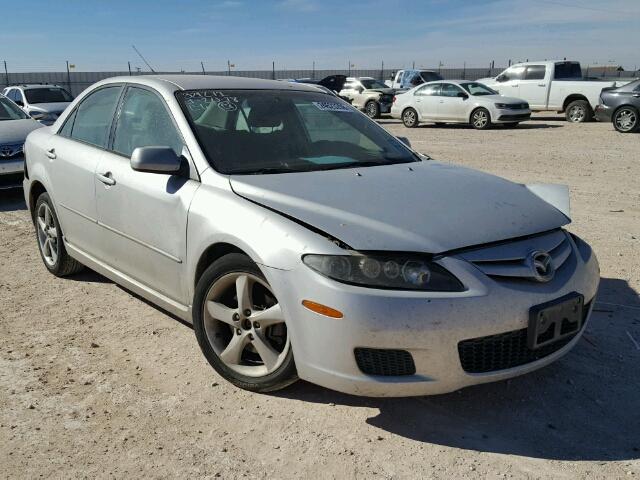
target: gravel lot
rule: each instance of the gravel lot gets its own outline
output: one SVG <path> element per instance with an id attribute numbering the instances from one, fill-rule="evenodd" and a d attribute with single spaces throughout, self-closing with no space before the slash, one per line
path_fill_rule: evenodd
<path id="1" fill-rule="evenodd" d="M 392 120 L 381 121 L 393 134 L 408 136 L 416 148 L 438 160 L 470 166 L 521 182 L 556 182 L 570 185 L 574 224 L 569 228 L 592 244 L 601 263 L 602 281 L 595 313 L 583 339 L 572 352 L 549 368 L 510 381 L 474 387 L 448 395 L 403 399 L 370 399 L 347 396 L 301 382 L 275 395 L 256 395 L 236 389 L 219 378 L 202 357 L 191 329 L 93 272 L 62 280 L 46 273 L 20 192 L 0 194 L 0 478 L 138 477 L 277 478 L 640 478 L 640 135 L 621 135 L 605 124 L 570 125 L 553 115 L 542 115 L 516 129 L 497 129 L 485 132 L 454 126 L 425 126 L 411 130 Z"/>

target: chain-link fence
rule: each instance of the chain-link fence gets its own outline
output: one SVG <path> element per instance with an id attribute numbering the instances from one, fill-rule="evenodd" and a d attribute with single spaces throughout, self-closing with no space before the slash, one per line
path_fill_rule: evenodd
<path id="1" fill-rule="evenodd" d="M 147 75 L 152 72 L 109 71 L 99 72 L 12 72 L 8 69 L 0 74 L 0 90 L 6 86 L 26 84 L 57 84 L 65 87 L 75 96 L 92 84 L 103 79 L 116 76 Z M 382 80 L 390 79 L 398 69 L 380 69 L 368 69 L 302 70 L 258 70 L 228 71 L 156 72 L 162 74 L 187 74 L 228 75 L 268 79 L 294 79 L 309 78 L 319 80 L 329 75 L 340 74 L 351 76 L 367 76 Z M 474 80 L 486 77 L 493 77 L 503 72 L 504 68 L 433 68 L 432 70 L 439 72 L 444 79 L 463 79 Z M 583 67 L 584 78 L 631 79 L 640 76 L 640 71 L 612 71 Z"/>

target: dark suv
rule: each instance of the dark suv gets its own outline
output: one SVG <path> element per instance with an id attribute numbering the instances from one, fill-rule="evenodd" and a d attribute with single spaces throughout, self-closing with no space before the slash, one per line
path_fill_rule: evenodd
<path id="1" fill-rule="evenodd" d="M 615 129 L 620 132 L 627 133 L 640 131 L 640 79 L 619 87 L 611 87 L 603 89 L 600 96 L 600 104 L 596 107 L 595 112 L 596 118 L 601 121 L 612 122 Z"/>

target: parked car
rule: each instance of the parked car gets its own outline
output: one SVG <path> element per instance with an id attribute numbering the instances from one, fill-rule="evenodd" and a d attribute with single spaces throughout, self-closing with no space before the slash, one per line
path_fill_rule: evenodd
<path id="1" fill-rule="evenodd" d="M 640 79 L 619 87 L 612 87 L 603 89 L 600 96 L 600 101 L 595 110 L 596 118 L 601 121 L 612 122 L 615 129 L 621 133 L 640 132 Z"/>
<path id="2" fill-rule="evenodd" d="M 567 189 L 551 185 L 522 185 L 470 169 L 434 162 L 420 155 L 345 102 L 307 85 L 245 78 L 173 75 L 121 77 L 100 81 L 82 93 L 53 126 L 33 131 L 26 140 L 25 198 L 35 224 L 37 241 L 46 269 L 61 277 L 87 266 L 192 324 L 203 354 L 219 374 L 241 388 L 265 392 L 283 388 L 299 378 L 340 391 L 369 396 L 404 396 L 448 392 L 469 385 L 508 378 L 537 369 L 563 356 L 578 342 L 591 312 L 599 281 L 598 263 L 588 244 L 561 228 L 569 222 Z"/>
<path id="3" fill-rule="evenodd" d="M 480 83 L 462 80 L 451 81 L 431 82 L 413 89 L 405 93 L 395 96 L 393 105 L 391 109 L 391 116 L 402 120 L 404 125 L 409 128 L 417 127 L 420 122 L 435 122 L 436 124 L 459 123 L 471 124 L 476 129 L 488 129 L 494 124 L 503 124 L 514 128 L 520 122 L 530 119 L 531 112 L 528 103 L 521 99 L 502 96 L 490 88 Z"/>
<path id="4" fill-rule="evenodd" d="M 51 125 L 74 98 L 63 88 L 56 85 L 34 84 L 36 85 L 22 85 L 6 87 L 3 92 L 3 94 L 20 106 L 28 115 L 46 125 Z"/>
<path id="5" fill-rule="evenodd" d="M 13 102 L 0 94 L 0 190 L 19 187 L 22 187 L 24 163 L 23 146 L 28 134 L 35 129 L 43 127 L 43 125 L 32 119 L 25 113 Z"/>
<path id="6" fill-rule="evenodd" d="M 305 78 L 297 79 L 296 82 L 301 83 L 312 84 L 319 85 L 328 89 L 338 94 L 342 90 L 347 78 L 345 75 L 330 75 L 325 77 L 320 80 L 316 80 L 309 78 Z"/>
<path id="7" fill-rule="evenodd" d="M 427 82 L 443 80 L 442 76 L 438 72 L 431 70 L 424 70 L 409 69 L 405 70 L 400 70 L 395 73 L 390 80 L 384 82 L 391 88 L 398 89 L 409 89 Z"/>
<path id="8" fill-rule="evenodd" d="M 371 118 L 378 118 L 381 113 L 389 113 L 396 90 L 389 88 L 383 83 L 371 77 L 348 77 L 342 89 L 339 93 L 340 97 L 348 100 L 356 108 L 364 112 Z"/>
<path id="9" fill-rule="evenodd" d="M 596 81 L 587 81 L 582 79 L 582 73 L 580 63 L 571 61 L 546 61 L 542 62 L 529 62 L 514 64 L 495 78 L 488 78 L 477 80 L 497 91 L 502 95 L 513 96 L 526 100 L 530 105 L 532 111 L 551 111 L 564 112 L 567 121 L 575 123 L 590 121 L 593 117 L 593 112 L 598 102 L 600 93 L 603 88 L 614 86 L 616 82 Z"/>

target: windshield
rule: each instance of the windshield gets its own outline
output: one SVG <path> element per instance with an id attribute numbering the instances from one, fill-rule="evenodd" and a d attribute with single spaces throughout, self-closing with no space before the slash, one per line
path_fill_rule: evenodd
<path id="1" fill-rule="evenodd" d="M 4 97 L 0 96 L 0 121 L 5 120 L 16 120 L 25 119 L 29 118 L 21 109 L 8 99 Z"/>
<path id="2" fill-rule="evenodd" d="M 476 82 L 468 82 L 459 84 L 469 93 L 474 96 L 495 95 L 499 93 L 483 84 Z"/>
<path id="3" fill-rule="evenodd" d="M 422 71 L 421 70 L 420 75 L 425 82 L 429 82 L 443 80 L 443 77 L 439 74 L 435 72 L 429 71 Z"/>
<path id="4" fill-rule="evenodd" d="M 381 82 L 374 79 L 362 79 L 360 80 L 363 86 L 367 89 L 371 89 L 388 88 L 388 86 Z"/>
<path id="5" fill-rule="evenodd" d="M 176 92 L 176 95 L 209 161 L 217 171 L 227 174 L 262 174 L 322 170 L 420 161 L 404 144 L 342 100 L 322 93 L 273 90 L 196 90 Z"/>
<path id="6" fill-rule="evenodd" d="M 27 101 L 30 104 L 48 103 L 65 102 L 71 102 L 73 97 L 64 89 L 57 87 L 44 87 L 42 88 L 29 88 L 24 90 Z"/>

